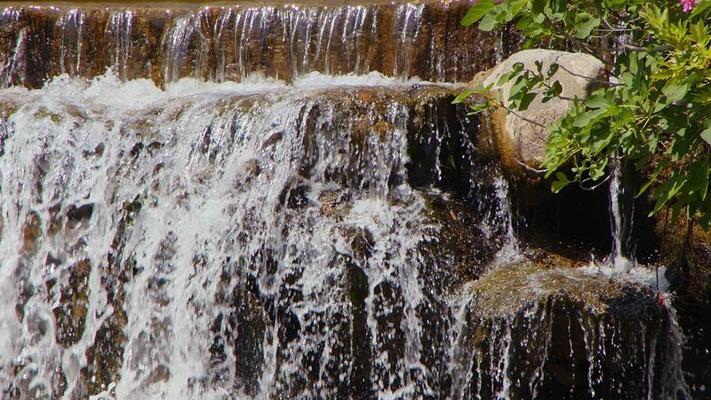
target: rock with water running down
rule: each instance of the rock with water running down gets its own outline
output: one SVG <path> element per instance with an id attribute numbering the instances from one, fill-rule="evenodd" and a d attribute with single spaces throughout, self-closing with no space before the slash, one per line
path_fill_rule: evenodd
<path id="1" fill-rule="evenodd" d="M 711 232 L 705 232 L 698 226 L 689 226 L 685 218 L 681 217 L 675 221 L 672 217 L 671 207 L 661 211 L 656 218 L 656 232 L 659 236 L 663 264 L 668 265 L 667 277 L 676 296 L 678 304 L 680 323 L 686 333 L 685 344 L 684 363 L 689 370 L 695 370 L 694 374 L 689 374 L 689 381 L 694 398 L 705 399 L 710 398 L 707 394 L 711 380 L 711 368 L 697 369 L 701 365 L 711 365 L 711 321 L 708 317 L 711 313 Z"/>
<path id="2" fill-rule="evenodd" d="M 20 3 L 0 6 L 0 87 L 19 85 L 36 88 L 60 74 L 92 78 L 101 75 L 110 67 L 120 79 L 150 78 L 160 86 L 187 77 L 219 81 L 248 81 L 261 76 L 291 81 L 311 72 L 320 72 L 331 75 L 364 74 L 374 71 L 401 78 L 417 77 L 431 81 L 463 81 L 483 69 L 490 68 L 496 59 L 511 53 L 519 38 L 509 30 L 486 32 L 461 26 L 460 22 L 471 2 L 465 0 L 441 2 L 431 0 L 415 2 L 402 1 L 386 2 L 368 0 L 361 4 L 308 2 L 298 5 L 276 0 L 251 4 L 235 4 L 198 7 L 189 3 L 171 3 L 168 9 L 158 3 L 135 3 L 114 7 L 90 3 L 32 6 Z"/>
<path id="3" fill-rule="evenodd" d="M 106 391 L 120 398 L 202 398 L 215 391 L 245 398 L 374 398 L 380 393 L 404 392 L 406 397 L 447 398 L 448 350 L 452 315 L 448 303 L 451 289 L 480 276 L 509 238 L 503 179 L 495 161 L 477 151 L 476 122 L 461 105 L 450 104 L 458 89 L 449 85 L 404 83 L 374 75 L 381 85 L 335 85 L 331 80 L 312 86 L 219 87 L 189 88 L 188 94 L 162 92 L 148 80 L 123 83 L 108 74 L 92 83 L 64 77 L 38 91 L 12 89 L 0 92 L 2 147 L 0 166 L 3 191 L 0 254 L 5 255 L 9 279 L 0 282 L 3 319 L 0 353 L 0 398 L 86 398 Z M 127 101 L 126 93 L 141 93 Z"/>
<path id="4" fill-rule="evenodd" d="M 672 286 L 678 293 L 689 301 L 701 304 L 711 305 L 711 232 L 706 232 L 697 225 L 690 226 L 684 218 L 672 219 L 672 211 L 670 207 L 662 210 L 656 217 L 656 232 L 660 238 L 662 258 L 665 263 L 670 266 L 669 275 Z"/>
<path id="5" fill-rule="evenodd" d="M 459 337 L 455 354 L 458 367 L 468 371 L 471 378 L 454 384 L 455 398 L 558 399 L 684 399 L 683 373 L 675 361 L 681 356 L 680 332 L 670 309 L 659 301 L 655 292 L 645 286 L 597 273 L 594 267 L 574 268 L 524 262 L 495 269 L 464 288 L 469 297 L 463 323 L 467 326 Z"/>
<path id="6" fill-rule="evenodd" d="M 501 76 L 511 71 L 515 63 L 523 63 L 525 70 L 536 72 L 536 62 L 542 63 L 542 71 L 545 75 L 552 64 L 557 63 L 560 67 L 550 80 L 550 84 L 558 80 L 563 88 L 560 96 L 544 103 L 540 93 L 525 111 L 516 111 L 500 107 L 490 113 L 487 123 L 504 166 L 511 172 L 520 172 L 528 168 L 538 169 L 545 153 L 545 148 L 550 126 L 571 109 L 573 98 L 583 99 L 604 79 L 606 72 L 604 64 L 591 55 L 540 49 L 532 49 L 517 52 L 495 67 L 477 76 L 472 83 L 475 86 L 491 87 L 493 93 L 503 101 L 504 107 L 510 108 L 509 95 L 515 79 L 502 85 L 497 85 Z"/>

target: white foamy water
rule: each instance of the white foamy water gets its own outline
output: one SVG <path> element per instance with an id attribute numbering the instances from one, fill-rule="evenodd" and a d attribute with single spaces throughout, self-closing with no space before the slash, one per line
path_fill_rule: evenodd
<path id="1" fill-rule="evenodd" d="M 407 183 L 409 124 L 434 106 L 412 106 L 399 100 L 398 93 L 420 83 L 397 80 L 377 74 L 332 78 L 310 73 L 292 85 L 268 78 L 239 83 L 211 83 L 183 78 L 162 91 L 149 80 L 118 81 L 111 71 L 89 82 L 62 75 L 36 91 L 12 88 L 0 91 L 0 100 L 13 110 L 2 122 L 0 181 L 2 190 L 0 267 L 0 388 L 11 397 L 58 395 L 99 398 L 304 398 L 342 396 L 344 389 L 393 399 L 443 394 L 439 379 L 446 370 L 446 342 L 431 342 L 431 336 L 445 333 L 451 320 L 441 287 L 448 278 L 447 265 L 429 259 L 428 241 L 435 241 L 440 226 L 426 214 L 423 196 Z M 376 91 L 361 100 L 358 90 Z"/>

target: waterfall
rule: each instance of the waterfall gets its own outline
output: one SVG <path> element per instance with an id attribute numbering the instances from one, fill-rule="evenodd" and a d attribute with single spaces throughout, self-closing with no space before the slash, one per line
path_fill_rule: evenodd
<path id="1" fill-rule="evenodd" d="M 607 267 L 555 252 L 556 244 L 547 248 L 514 230 L 526 228 L 509 187 L 520 184 L 505 174 L 496 155 L 487 150 L 486 120 L 451 102 L 473 75 L 492 66 L 516 46 L 516 35 L 504 29 L 490 34 L 462 28 L 459 23 L 471 2 L 400 1 L 353 4 L 244 4 L 213 6 L 2 6 L 0 25 L 0 399 L 283 399 L 427 399 L 612 398 L 687 399 L 695 393 L 684 359 L 684 332 L 664 286 L 655 291 L 653 273 L 629 259 L 621 168 L 616 163 L 609 187 L 613 248 Z"/>
<path id="2" fill-rule="evenodd" d="M 5 122 L 4 157 L 0 158 L 3 191 L 1 256 L 3 260 L 3 331 L 8 333 L 0 351 L 4 392 L 45 396 L 94 394 L 107 390 L 115 397 L 218 397 L 231 393 L 259 397 L 324 397 L 373 393 L 392 397 L 445 396 L 448 390 L 440 380 L 447 370 L 447 342 L 433 339 L 445 336 L 452 319 L 444 289 L 453 280 L 451 259 L 433 259 L 431 247 L 439 241 L 440 222 L 427 211 L 427 203 L 444 194 L 415 190 L 407 175 L 417 170 L 435 185 L 452 173 L 442 164 L 413 167 L 408 148 L 420 140 L 441 147 L 449 140 L 467 140 L 467 119 L 442 120 L 453 92 L 449 88 L 398 81 L 373 75 L 349 79 L 349 86 L 314 76 L 289 86 L 273 81 L 250 84 L 204 84 L 184 79 L 164 92 L 146 80 L 120 83 L 110 73 L 89 83 L 62 75 L 38 92 L 11 89 L 2 94 L 2 102 L 18 108 Z M 479 188 L 490 199 L 502 187 Z M 497 227 L 480 223 L 494 241 Z M 466 156 L 476 164 L 475 152 Z"/>
<path id="3" fill-rule="evenodd" d="M 621 163 L 618 159 L 614 159 L 612 163 L 612 168 L 609 186 L 610 212 L 611 223 L 612 249 L 609 257 L 610 263 L 615 270 L 620 273 L 628 273 L 634 265 L 634 260 L 630 260 L 628 257 L 629 252 L 631 228 L 633 215 L 631 210 L 625 210 L 621 200 L 625 195 L 625 187 L 621 184 L 622 176 L 622 170 Z"/>
<path id="4" fill-rule="evenodd" d="M 130 10 L 113 11 L 110 16 L 110 21 L 106 31 L 110 35 L 113 48 L 111 51 L 111 67 L 122 80 L 127 80 L 129 75 L 128 67 L 131 56 L 132 45 L 132 28 L 134 16 L 134 12 Z"/>
<path id="5" fill-rule="evenodd" d="M 109 66 L 123 80 L 149 77 L 162 87 L 183 77 L 215 81 L 241 81 L 260 76 L 290 81 L 316 71 L 331 75 L 363 74 L 378 72 L 403 79 L 415 77 L 431 81 L 467 81 L 475 73 L 491 66 L 516 44 L 516 37 L 505 32 L 486 33 L 461 27 L 459 21 L 466 11 L 468 2 L 401 2 L 387 3 L 376 2 L 360 5 L 240 5 L 194 8 L 179 5 L 167 10 L 156 5 L 150 6 L 101 8 L 6 6 L 0 10 L 0 20 L 8 29 L 2 31 L 0 45 L 0 88 L 19 83 L 39 89 L 47 79 L 64 73 L 91 78 L 102 75 Z"/>

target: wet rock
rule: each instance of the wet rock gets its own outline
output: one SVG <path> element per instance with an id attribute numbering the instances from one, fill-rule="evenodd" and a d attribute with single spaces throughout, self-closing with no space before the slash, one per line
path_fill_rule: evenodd
<path id="1" fill-rule="evenodd" d="M 320 202 L 320 213 L 331 218 L 337 218 L 342 219 L 350 212 L 352 195 L 349 191 L 341 189 L 329 189 L 321 192 L 318 197 L 318 201 Z"/>
<path id="2" fill-rule="evenodd" d="M 492 163 L 491 157 L 480 149 L 479 142 L 481 141 L 478 116 L 468 116 L 466 108 L 452 106 L 451 98 L 435 97 L 436 91 L 421 86 L 411 92 L 411 96 L 418 100 L 415 104 L 413 117 L 408 123 L 408 183 L 415 187 L 434 187 L 460 197 L 471 198 L 479 191 L 478 184 L 485 180 L 490 171 L 486 166 Z M 456 95 L 461 89 L 454 88 L 451 93 Z"/>
<path id="3" fill-rule="evenodd" d="M 77 395 L 82 396 L 98 394 L 105 390 L 111 383 L 115 383 L 120 378 L 120 370 L 123 359 L 124 347 L 127 341 L 124 332 L 124 328 L 128 322 L 128 318 L 124 310 L 118 307 L 123 304 L 116 301 L 115 310 L 96 332 L 93 345 L 88 348 L 86 352 L 87 366 L 81 369 L 81 382 L 75 390 Z"/>
<path id="4" fill-rule="evenodd" d="M 486 268 L 494 259 L 497 252 L 503 245 L 504 238 L 499 236 L 490 237 L 484 230 L 486 226 L 481 223 L 482 218 L 473 207 L 460 200 L 449 198 L 445 195 L 430 192 L 425 194 L 427 201 L 427 211 L 430 217 L 440 229 L 435 240 L 426 244 L 426 254 L 431 254 L 435 265 L 446 265 L 456 282 L 461 283 L 477 279 Z"/>
<path id="5" fill-rule="evenodd" d="M 251 160 L 246 161 L 242 167 L 242 172 L 239 177 L 245 182 L 248 182 L 259 175 L 262 171 L 258 160 L 254 159 L 249 159 Z"/>
<path id="6" fill-rule="evenodd" d="M 515 217 L 513 223 L 519 238 L 535 247 L 582 261 L 588 261 L 593 254 L 599 260 L 611 253 L 611 236 L 609 202 L 609 188 L 604 185 L 594 190 L 586 190 L 576 185 L 570 185 L 557 194 L 551 191 L 550 182 L 541 178 L 533 178 L 520 176 L 510 180 L 510 192 L 511 206 Z M 634 222 L 640 226 L 639 232 L 645 228 L 638 222 L 647 216 L 641 214 L 644 209 L 641 205 L 635 211 L 641 217 Z"/>
<path id="7" fill-rule="evenodd" d="M 0 86 L 21 85 L 40 87 L 45 81 L 62 73 L 90 78 L 102 74 L 110 66 L 120 79 L 150 78 L 160 85 L 187 76 L 203 79 L 239 81 L 255 74 L 289 80 L 313 71 L 335 74 L 378 72 L 405 77 L 417 76 L 430 81 L 466 81 L 476 73 L 492 66 L 497 57 L 518 45 L 518 37 L 507 29 L 492 34 L 464 27 L 459 23 L 470 5 L 468 1 L 439 2 L 428 1 L 420 4 L 399 2 L 393 3 L 370 2 L 356 8 L 342 4 L 326 6 L 310 3 L 297 8 L 277 2 L 269 7 L 251 7 L 243 5 L 198 8 L 175 4 L 167 14 L 162 7 L 139 5 L 124 7 L 100 7 L 89 4 L 58 6 L 5 6 L 0 15 Z"/>
<path id="8" fill-rule="evenodd" d="M 32 210 L 27 216 L 22 229 L 22 243 L 21 252 L 26 255 L 30 256 L 36 254 L 38 247 L 38 242 L 41 238 L 41 220 L 38 213 Z"/>
<path id="9" fill-rule="evenodd" d="M 684 334 L 684 339 L 683 365 L 685 373 L 685 377 L 692 399 L 711 399 L 711 388 L 708 384 L 711 380 L 711 371 L 707 368 L 700 368 L 700 366 L 711 365 L 711 321 L 708 317 L 711 313 L 711 305 L 691 302 L 683 298 L 676 298 L 675 303 L 679 324 Z"/>
<path id="10" fill-rule="evenodd" d="M 138 197 L 132 201 L 123 203 L 120 209 L 120 219 L 106 261 L 106 267 L 101 270 L 101 283 L 106 291 L 108 304 L 111 304 L 112 311 L 97 330 L 92 343 L 85 352 L 86 366 L 82 368 L 72 396 L 79 398 L 97 394 L 105 390 L 109 385 L 118 381 L 126 344 L 128 340 L 126 336 L 125 329 L 128 322 L 128 316 L 125 310 L 125 286 L 136 269 L 135 260 L 125 254 L 126 243 L 131 233 L 134 219 L 141 210 L 142 204 Z"/>
<path id="11" fill-rule="evenodd" d="M 524 263 L 501 268 L 486 274 L 465 289 L 471 294 L 466 322 L 468 329 L 458 345 L 463 350 L 455 352 L 460 367 L 470 371 L 472 380 L 455 382 L 452 393 L 479 398 L 549 398 L 572 399 L 617 398 L 623 399 L 656 398 L 676 398 L 676 391 L 684 386 L 673 366 L 673 358 L 681 355 L 680 336 L 675 335 L 671 311 L 658 301 L 656 293 L 639 285 L 568 267 L 550 266 L 533 263 Z"/>
<path id="12" fill-rule="evenodd" d="M 299 179 L 324 179 L 353 190 L 367 190 L 384 191 L 384 185 L 391 188 L 406 182 L 418 188 L 436 187 L 463 197 L 472 196 L 480 189 L 474 186 L 479 175 L 489 173 L 480 165 L 492 162 L 491 158 L 480 153 L 477 147 L 477 119 L 466 116 L 466 108 L 450 103 L 460 89 L 426 84 L 394 90 L 388 87 L 356 87 L 345 91 L 328 89 L 308 94 L 296 120 L 301 142 L 298 166 Z M 403 133 L 407 143 L 408 159 L 396 156 L 400 150 L 400 141 Z M 393 106 L 412 117 L 405 119 L 392 117 Z M 319 172 L 314 170 L 315 164 L 328 160 L 328 166 Z M 398 162 L 406 164 L 407 176 L 400 176 Z M 285 138 L 270 143 L 269 148 L 284 145 Z M 380 169 L 373 166 L 384 161 L 390 164 Z"/>
<path id="13" fill-rule="evenodd" d="M 341 230 L 342 235 L 346 238 L 352 250 L 355 259 L 364 263 L 368 261 L 366 260 L 372 255 L 372 251 L 375 244 L 373 234 L 366 228 L 348 226 Z"/>
<path id="14" fill-rule="evenodd" d="M 605 79 L 606 73 L 604 63 L 592 56 L 580 53 L 570 53 L 540 49 L 531 49 L 516 53 L 494 68 L 481 75 L 475 80 L 474 85 L 491 86 L 493 91 L 502 99 L 505 107 L 510 107 L 508 100 L 513 81 L 500 86 L 496 85 L 501 76 L 511 70 L 514 64 L 523 63 L 525 69 L 536 72 L 535 61 L 542 62 L 544 74 L 554 62 L 561 66 L 552 77 L 551 82 L 559 81 L 563 89 L 560 98 L 555 98 L 543 104 L 543 95 L 538 95 L 525 111 L 508 112 L 503 108 L 498 108 L 488 117 L 488 126 L 491 131 L 504 167 L 510 171 L 519 173 L 526 172 L 526 168 L 538 169 L 544 157 L 549 128 L 572 108 L 572 98 L 584 99 L 592 90 L 600 85 L 599 80 Z"/>
<path id="15" fill-rule="evenodd" d="M 264 141 L 262 145 L 262 149 L 265 149 L 270 147 L 282 140 L 283 138 L 284 133 L 282 132 L 276 132 L 270 136 Z"/>
<path id="16" fill-rule="evenodd" d="M 84 328 L 86 321 L 86 315 L 88 307 L 88 282 L 91 266 L 89 260 L 83 260 L 70 267 L 68 284 L 61 290 L 60 301 L 61 305 L 53 309 L 56 323 L 56 329 L 55 334 L 57 342 L 65 348 L 77 343 L 84 333 Z"/>
<path id="17" fill-rule="evenodd" d="M 67 221 L 67 225 L 75 225 L 79 223 L 83 220 L 87 220 L 91 218 L 94 210 L 94 204 L 89 203 L 77 207 L 76 205 L 70 206 L 66 213 Z"/>

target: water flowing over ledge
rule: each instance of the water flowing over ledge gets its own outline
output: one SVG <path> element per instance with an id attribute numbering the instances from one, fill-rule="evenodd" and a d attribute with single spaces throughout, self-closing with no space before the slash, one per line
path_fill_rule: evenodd
<path id="1" fill-rule="evenodd" d="M 39 88 L 46 79 L 65 73 L 75 76 L 93 77 L 102 74 L 111 66 L 121 79 L 151 78 L 160 86 L 186 76 L 217 81 L 240 81 L 254 74 L 288 81 L 313 71 L 329 74 L 367 73 L 373 71 L 401 78 L 416 77 L 432 81 L 450 81 L 468 80 L 477 72 L 490 67 L 513 47 L 515 39 L 507 32 L 484 33 L 461 27 L 459 22 L 470 2 L 464 1 L 448 3 L 432 1 L 414 3 L 398 2 L 357 5 L 231 5 L 196 8 L 169 8 L 132 6 L 103 8 L 78 8 L 70 6 L 10 6 L 0 9 L 0 86 L 22 85 Z"/>
<path id="2" fill-rule="evenodd" d="M 90 83 L 63 75 L 38 92 L 15 88 L 0 92 L 3 109 L 11 114 L 2 124 L 2 241 L 2 332 L 2 391 L 10 396 L 86 396 L 113 387 L 118 398 L 168 395 L 209 397 L 229 393 L 256 396 L 330 396 L 351 390 L 352 394 L 389 393 L 411 396 L 440 393 L 446 342 L 429 340 L 446 334 L 449 319 L 444 290 L 448 282 L 462 281 L 495 256 L 508 220 L 496 197 L 497 169 L 478 157 L 473 144 L 475 128 L 460 108 L 450 104 L 453 88 L 395 80 L 374 75 L 350 79 L 353 85 L 345 86 L 336 79 L 312 76 L 288 86 L 270 81 L 259 84 L 210 84 L 184 79 L 163 92 L 148 80 L 121 83 L 109 74 Z M 470 250 L 444 255 L 433 245 L 454 235 L 453 228 L 468 234 L 470 244 L 486 243 L 476 255 Z M 486 199 L 478 210 L 453 205 L 448 196 Z M 440 222 L 453 216 L 478 223 L 479 228 Z M 459 188 L 449 195 L 435 188 Z M 452 157 L 463 161 L 460 167 L 448 162 Z"/>
<path id="3" fill-rule="evenodd" d="M 467 2 L 371 2 L 360 5 L 228 5 L 204 7 L 114 6 L 7 6 L 0 19 L 0 132 L 0 398 L 132 399 L 193 398 L 515 399 L 520 398 L 593 399 L 684 399 L 705 391 L 704 376 L 690 375 L 684 336 L 698 325 L 678 316 L 662 279 L 658 287 L 654 269 L 631 263 L 620 269 L 557 253 L 535 240 L 535 234 L 551 235 L 574 212 L 565 233 L 589 229 L 579 221 L 606 228 L 602 241 L 609 246 L 608 193 L 598 208 L 572 202 L 566 209 L 540 199 L 515 198 L 526 189 L 504 177 L 482 120 L 450 102 L 462 87 L 454 83 L 496 63 L 512 39 L 505 31 L 489 35 L 458 27 Z M 618 256 L 634 256 L 623 249 L 628 233 L 623 201 L 611 202 Z M 566 235 L 545 238 L 586 250 L 586 244 Z M 610 186 L 611 199 L 623 200 L 620 182 Z M 697 345 L 696 361 L 709 359 Z"/>

